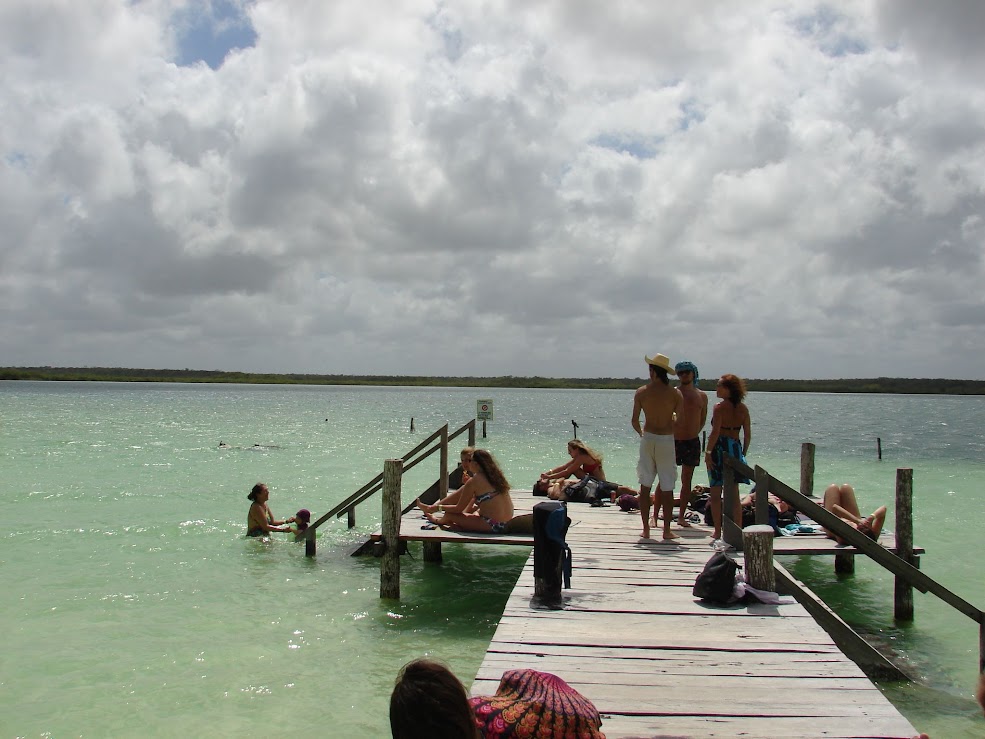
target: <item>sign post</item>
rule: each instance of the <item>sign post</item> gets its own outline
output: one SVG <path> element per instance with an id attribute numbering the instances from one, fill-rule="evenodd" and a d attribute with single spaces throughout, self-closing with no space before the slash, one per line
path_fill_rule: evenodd
<path id="1" fill-rule="evenodd" d="M 494 420 L 493 405 L 493 401 L 490 399 L 478 399 L 477 404 L 476 419 L 482 421 L 482 437 L 486 439 L 486 420 L 490 421 Z"/>

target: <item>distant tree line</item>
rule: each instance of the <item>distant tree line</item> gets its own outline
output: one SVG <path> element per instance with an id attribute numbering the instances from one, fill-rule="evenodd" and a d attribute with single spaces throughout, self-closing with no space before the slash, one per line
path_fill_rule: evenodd
<path id="1" fill-rule="evenodd" d="M 146 382 L 339 385 L 469 387 L 498 388 L 613 389 L 634 389 L 645 381 L 640 378 L 557 378 L 507 376 L 497 377 L 454 377 L 366 375 L 270 374 L 185 369 L 181 370 L 89 367 L 83 368 L 36 367 L 0 367 L 0 380 Z M 789 379 L 746 379 L 749 391 L 782 392 L 937 394 L 976 395 L 985 394 L 985 381 L 972 380 L 892 378 L 881 377 L 868 379 L 797 380 Z M 702 389 L 714 391 L 716 379 L 704 379 L 699 384 Z"/>

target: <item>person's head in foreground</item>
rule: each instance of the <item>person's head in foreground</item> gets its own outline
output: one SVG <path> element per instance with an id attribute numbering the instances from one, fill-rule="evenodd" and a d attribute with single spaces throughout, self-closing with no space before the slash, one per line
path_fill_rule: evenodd
<path id="1" fill-rule="evenodd" d="M 398 674 L 390 701 L 389 717 L 392 737 L 396 739 L 476 739 L 479 735 L 466 690 L 460 680 L 443 664 L 429 659 L 418 659 L 405 664 Z"/>
<path id="2" fill-rule="evenodd" d="M 517 669 L 504 672 L 495 696 L 476 696 L 469 700 L 479 724 L 482 739 L 499 739 L 507 737 L 529 737 L 533 739 L 548 739 L 556 737 L 568 737 L 580 739 L 606 739 L 601 730 L 601 718 L 593 703 L 572 688 L 563 680 L 555 675 L 528 669 Z"/>

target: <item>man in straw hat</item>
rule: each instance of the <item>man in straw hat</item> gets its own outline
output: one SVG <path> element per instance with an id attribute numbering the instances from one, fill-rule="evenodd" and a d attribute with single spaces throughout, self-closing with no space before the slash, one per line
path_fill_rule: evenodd
<path id="1" fill-rule="evenodd" d="M 649 369 L 649 382 L 635 392 L 632 425 L 641 438 L 637 472 L 640 485 L 640 508 L 643 526 L 642 538 L 650 538 L 650 492 L 654 481 L 658 480 L 657 504 L 663 508 L 663 540 L 670 540 L 678 538 L 670 529 L 672 519 L 673 493 L 677 479 L 677 469 L 674 438 L 675 413 L 678 419 L 683 419 L 685 411 L 683 397 L 679 390 L 670 386 L 668 374 L 676 374 L 667 356 L 658 353 L 652 357 L 644 356 Z M 641 413 L 645 415 L 645 424 L 641 429 L 640 418 Z"/>

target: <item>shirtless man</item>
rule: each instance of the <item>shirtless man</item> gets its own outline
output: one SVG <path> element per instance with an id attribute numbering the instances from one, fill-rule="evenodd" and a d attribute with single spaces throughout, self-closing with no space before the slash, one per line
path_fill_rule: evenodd
<path id="1" fill-rule="evenodd" d="M 678 538 L 670 529 L 672 517 L 673 495 L 677 477 L 677 469 L 674 445 L 674 424 L 675 412 L 682 421 L 685 417 L 684 399 L 680 391 L 670 386 L 668 374 L 675 372 L 664 354 L 644 358 L 649 367 L 649 382 L 635 392 L 632 422 L 633 429 L 641 436 L 639 460 L 637 468 L 638 478 L 641 485 L 639 499 L 643 529 L 642 538 L 650 538 L 650 493 L 654 480 L 658 480 L 657 503 L 663 507 L 663 540 L 670 540 Z M 641 429 L 640 414 L 645 414 L 645 424 Z"/>
<path id="2" fill-rule="evenodd" d="M 683 527 L 689 526 L 685 517 L 692 487 L 692 479 L 694 471 L 701 461 L 701 446 L 700 433 L 706 423 L 708 403 L 707 395 L 696 386 L 699 378 L 697 367 L 691 361 L 681 361 L 674 366 L 679 382 L 679 389 L 684 401 L 684 415 L 676 419 L 674 427 L 676 462 L 681 468 L 681 491 L 678 524 Z"/>

